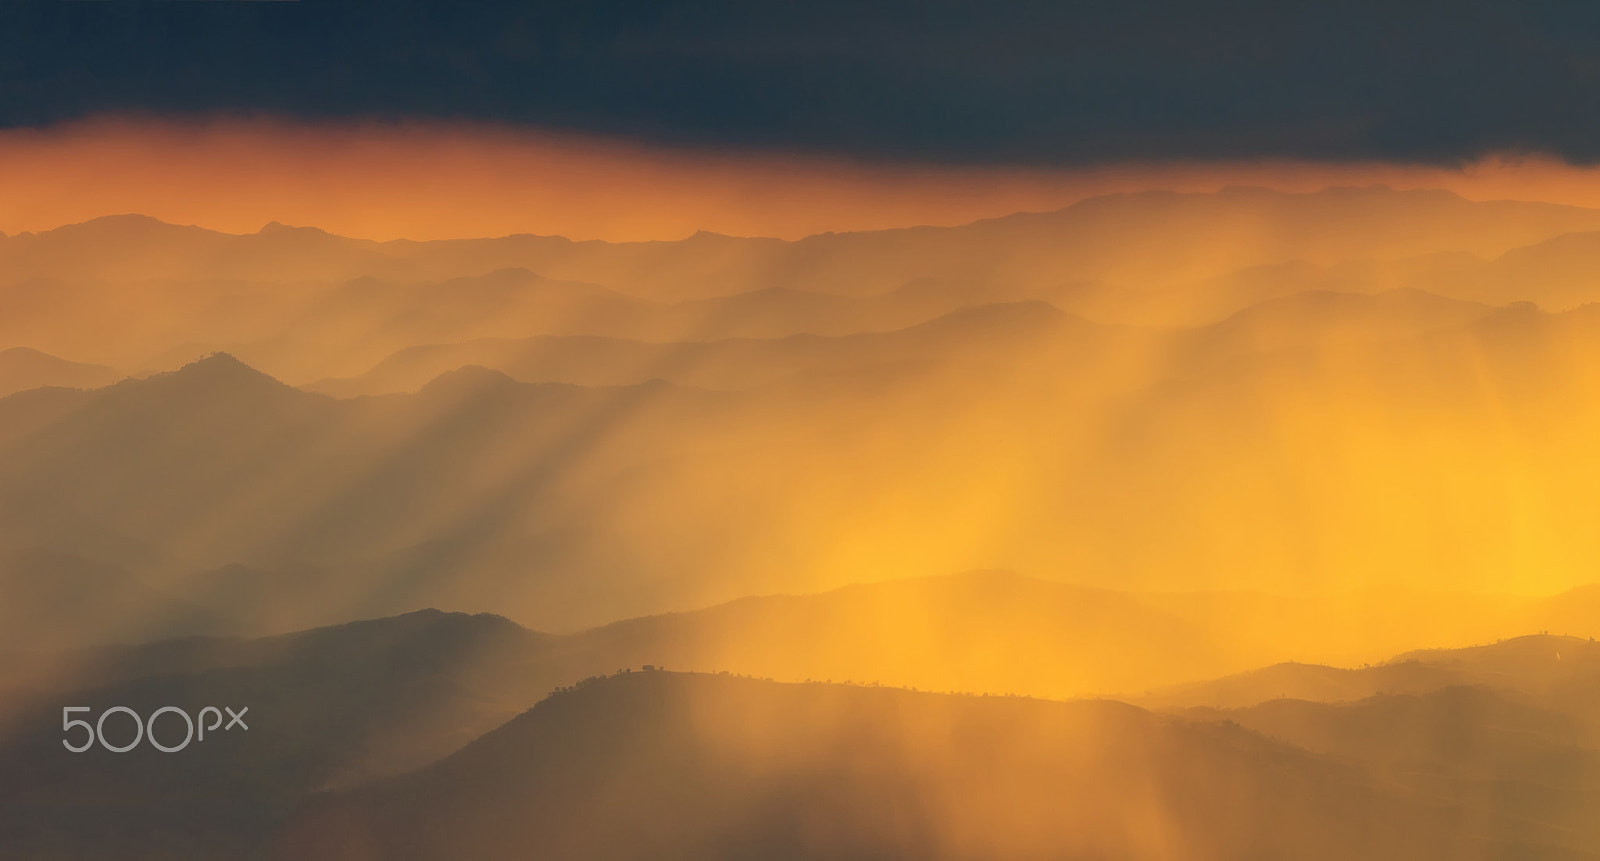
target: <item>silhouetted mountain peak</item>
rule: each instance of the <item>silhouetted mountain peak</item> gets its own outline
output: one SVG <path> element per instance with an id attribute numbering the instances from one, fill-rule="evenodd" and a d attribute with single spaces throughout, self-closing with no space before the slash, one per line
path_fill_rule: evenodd
<path id="1" fill-rule="evenodd" d="M 283 387 L 276 379 L 252 367 L 227 352 L 216 352 L 192 362 L 173 372 L 171 377 L 174 381 L 216 383 L 236 385 L 255 385 L 269 382 Z"/>
<path id="2" fill-rule="evenodd" d="M 506 391 L 523 388 L 525 385 L 501 371 L 476 364 L 464 366 L 440 375 L 422 387 L 418 393 L 427 396 L 435 396 L 444 394 L 467 393 L 479 394 L 488 391 Z"/>
<path id="3" fill-rule="evenodd" d="M 693 242 L 720 242 L 738 238 L 729 235 L 701 229 L 692 234 L 686 241 Z"/>
<path id="4" fill-rule="evenodd" d="M 146 409 L 184 409 L 224 400 L 235 403 L 257 403 L 267 406 L 282 406 L 291 399 L 322 399 L 326 396 L 301 392 L 225 353 L 214 353 L 173 371 L 141 379 L 130 379 L 104 390 L 110 402 L 131 403 L 131 399 L 142 401 Z"/>
<path id="5" fill-rule="evenodd" d="M 97 217 L 84 222 L 66 225 L 37 234 L 40 238 L 52 236 L 77 240 L 106 240 L 155 237 L 166 235 L 225 235 L 194 225 L 181 225 L 170 223 L 148 215 L 130 213 Z"/>
<path id="6" fill-rule="evenodd" d="M 337 235 L 317 227 L 288 225 L 275 221 L 271 221 L 261 227 L 254 235 L 260 237 L 334 239 L 349 242 L 350 238 Z"/>
<path id="7" fill-rule="evenodd" d="M 430 651 L 494 641 L 531 644 L 549 636 L 528 629 L 502 616 L 490 613 L 473 614 L 426 608 L 396 616 L 364 620 L 322 627 L 285 635 L 271 639 L 321 649 L 335 643 L 364 652 L 374 648 L 374 644 L 408 642 Z"/>
<path id="8" fill-rule="evenodd" d="M 179 225 L 169 223 L 148 215 L 132 213 L 96 217 L 84 222 L 64 226 L 57 229 L 87 228 L 91 227 L 100 228 L 116 227 L 125 228 L 141 228 L 148 229 L 166 227 L 178 227 Z"/>

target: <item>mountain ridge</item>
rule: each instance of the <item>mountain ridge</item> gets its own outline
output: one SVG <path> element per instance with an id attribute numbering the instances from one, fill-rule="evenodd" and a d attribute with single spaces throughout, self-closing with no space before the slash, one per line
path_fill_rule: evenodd
<path id="1" fill-rule="evenodd" d="M 549 699 L 445 760 L 404 776 L 309 802 L 284 829 L 273 858 L 510 858 L 536 844 L 544 857 L 750 857 L 990 857 L 1227 858 L 1267 850 L 1298 858 L 1488 858 L 1493 849 L 1451 831 L 1463 824 L 1447 810 L 1378 789 L 1352 770 L 1226 726 L 1178 724 L 1124 704 L 968 697 L 832 685 L 788 685 L 722 676 L 645 672 L 600 678 Z M 1363 812 L 1360 831 L 1317 820 L 1331 809 Z M 561 823 L 612 822 L 611 830 L 575 832 Z M 1294 830 L 1266 827 L 1266 821 L 1292 821 Z M 427 827 L 414 827 L 423 804 L 428 811 Z M 977 810 L 983 826 L 963 826 Z M 1228 774 L 1225 784 L 1201 777 Z"/>

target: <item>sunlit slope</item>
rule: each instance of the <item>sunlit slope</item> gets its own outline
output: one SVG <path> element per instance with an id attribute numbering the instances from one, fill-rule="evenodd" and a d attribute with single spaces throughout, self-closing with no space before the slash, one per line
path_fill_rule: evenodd
<path id="1" fill-rule="evenodd" d="M 1052 703 L 1017 699 L 957 697 L 830 685 L 789 686 L 744 679 L 657 672 L 614 676 L 552 698 L 435 767 L 346 794 L 317 799 L 297 815 L 279 844 L 279 857 L 311 859 L 514 858 L 534 851 L 547 858 L 770 857 L 1223 859 L 1240 857 L 1464 859 L 1521 851 L 1524 857 L 1579 857 L 1490 843 L 1473 823 L 1445 806 L 1389 793 L 1353 771 L 1228 726 L 1191 726 L 1112 702 Z"/>
<path id="2" fill-rule="evenodd" d="M 1016 215 L 958 227 L 827 234 L 792 242 L 701 234 L 676 242 L 608 243 L 530 236 L 436 242 L 371 242 L 276 224 L 250 235 L 231 235 L 121 215 L 36 234 L 0 237 L 0 343 L 133 371 L 168 370 L 211 350 L 227 350 L 294 384 L 361 374 L 389 354 L 418 345 L 543 335 L 596 336 L 655 341 L 845 334 L 903 328 L 972 304 L 1041 300 L 1100 322 L 1180 326 L 1210 323 L 1261 301 L 1316 289 L 1368 293 L 1408 287 L 1491 304 L 1536 300 L 1558 311 L 1600 298 L 1587 274 L 1596 265 L 1589 233 L 1600 228 L 1595 211 L 1533 203 L 1469 202 L 1444 192 L 1399 192 L 1377 187 L 1296 194 L 1237 188 L 1214 194 L 1143 193 L 1091 199 L 1059 212 Z"/>

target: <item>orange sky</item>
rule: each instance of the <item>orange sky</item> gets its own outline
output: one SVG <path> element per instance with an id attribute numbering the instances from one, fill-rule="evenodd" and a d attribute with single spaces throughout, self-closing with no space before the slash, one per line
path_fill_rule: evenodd
<path id="1" fill-rule="evenodd" d="M 731 234 L 795 238 L 817 232 L 963 222 L 1023 210 L 1048 210 L 1097 193 L 1155 188 L 1205 191 L 1231 184 L 1253 184 L 1288 190 L 1383 183 L 1399 188 L 1447 188 L 1473 199 L 1513 198 L 1600 206 L 1600 170 L 1574 168 L 1548 159 L 1488 160 L 1459 170 L 1379 164 L 1336 165 L 1284 162 L 1132 164 L 1073 170 L 964 168 L 849 162 L 812 156 L 658 148 L 626 141 L 467 125 L 305 125 L 263 120 L 224 120 L 183 124 L 123 119 L 101 119 L 46 129 L 0 131 L 0 232 L 38 231 L 103 215 L 136 212 L 231 232 L 252 232 L 268 221 L 317 226 L 339 234 L 379 239 L 487 236 L 526 232 L 618 240 L 680 238 L 699 229 Z"/>

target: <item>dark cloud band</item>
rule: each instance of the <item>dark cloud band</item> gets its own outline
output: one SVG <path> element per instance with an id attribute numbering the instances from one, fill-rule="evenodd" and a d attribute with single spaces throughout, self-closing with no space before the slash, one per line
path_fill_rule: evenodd
<path id="1" fill-rule="evenodd" d="M 1600 6 L 1590 3 L 1421 2 L 1055 2 L 884 0 L 735 3 L 730 0 L 510 2 L 442 0 L 303 0 L 297 3 L 24 2 L 0 6 L 0 125 L 29 127 L 104 112 L 196 113 L 269 112 L 305 118 L 461 118 L 620 134 L 664 142 L 789 148 L 935 161 L 1070 164 L 1129 159 L 1283 157 L 1454 162 L 1491 152 L 1540 151 L 1585 163 L 1600 157 Z"/>

